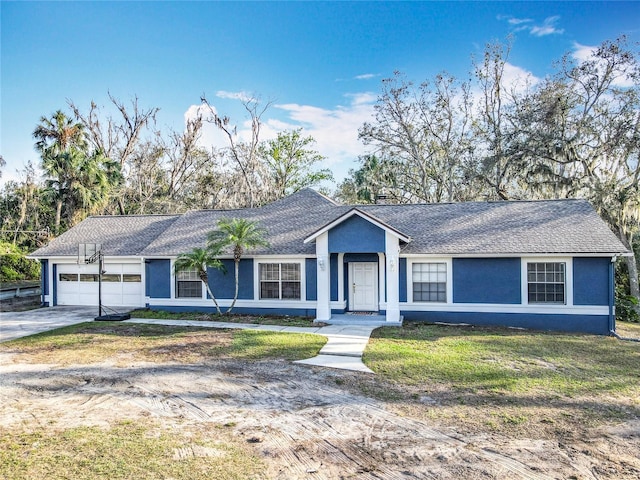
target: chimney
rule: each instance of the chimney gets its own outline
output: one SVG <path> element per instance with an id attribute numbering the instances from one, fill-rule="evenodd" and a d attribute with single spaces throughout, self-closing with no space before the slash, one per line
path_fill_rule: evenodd
<path id="1" fill-rule="evenodd" d="M 386 205 L 387 203 L 387 195 L 385 194 L 380 194 L 376 195 L 375 203 L 379 205 Z"/>

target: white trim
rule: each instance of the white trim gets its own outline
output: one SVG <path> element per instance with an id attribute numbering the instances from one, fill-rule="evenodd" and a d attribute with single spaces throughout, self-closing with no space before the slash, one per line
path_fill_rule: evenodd
<path id="1" fill-rule="evenodd" d="M 105 263 L 120 263 L 137 264 L 146 259 L 140 256 L 104 256 Z M 78 265 L 77 256 L 72 257 L 66 256 L 62 257 L 40 257 L 39 259 L 43 260 L 47 260 L 51 263 L 69 265 Z"/>
<path id="2" fill-rule="evenodd" d="M 550 314 L 573 315 L 609 315 L 609 306 L 582 306 L 550 305 L 534 304 L 530 305 L 512 304 L 482 304 L 460 303 L 453 304 L 431 303 L 422 302 L 416 303 L 401 303 L 401 310 L 412 311 L 420 311 L 449 312 L 456 313 L 460 312 L 479 313 L 497 313 L 520 314 Z"/>
<path id="3" fill-rule="evenodd" d="M 411 238 L 407 236 L 371 215 L 363 212 L 355 208 L 353 208 L 330 223 L 326 225 L 312 234 L 303 241 L 304 244 L 308 243 L 314 240 L 324 233 L 325 233 L 355 215 L 356 215 L 397 238 L 407 243 L 411 241 Z"/>
<path id="4" fill-rule="evenodd" d="M 421 256 L 407 258 L 406 278 L 407 294 L 407 304 L 424 305 L 430 306 L 453 305 L 453 286 L 452 257 L 431 257 Z M 412 267 L 414 263 L 445 263 L 447 271 L 446 302 L 413 302 L 413 294 Z"/>
<path id="5" fill-rule="evenodd" d="M 537 257 L 521 257 L 521 301 L 522 305 L 535 308 L 542 306 L 546 308 L 553 307 L 561 309 L 562 313 L 568 308 L 572 308 L 574 303 L 573 286 L 573 257 L 561 256 L 551 256 L 550 255 Z M 527 267 L 527 263 L 565 263 L 565 305 L 558 304 L 528 303 L 528 290 Z"/>
<path id="6" fill-rule="evenodd" d="M 424 258 L 431 258 L 429 257 L 439 258 L 444 255 L 450 258 L 524 258 L 522 257 L 533 258 L 540 257 L 545 258 L 556 255 L 565 257 L 570 256 L 571 258 L 582 257 L 607 258 L 618 256 L 630 256 L 630 254 L 621 253 L 605 252 L 600 253 L 594 252 L 589 253 L 583 252 L 540 253 L 520 253 L 516 252 L 512 253 L 435 253 L 431 254 L 427 253 L 406 253 L 401 251 L 401 258 L 411 258 L 415 257 Z"/>
<path id="7" fill-rule="evenodd" d="M 289 308 L 294 309 L 316 309 L 316 301 L 282 300 L 258 300 L 238 299 L 235 306 L 243 308 L 254 308 L 283 309 Z M 196 307 L 216 307 L 211 299 L 196 299 L 180 298 L 176 299 L 150 298 L 148 303 L 152 306 L 173 306 Z M 233 299 L 216 299 L 221 308 L 231 306 Z"/>
<path id="8" fill-rule="evenodd" d="M 306 263 L 305 258 L 283 257 L 275 258 L 271 256 L 261 256 L 257 257 L 253 257 L 254 281 L 254 300 L 261 303 L 276 302 L 279 304 L 283 304 L 289 302 L 301 302 L 306 301 Z M 260 299 L 260 278 L 259 265 L 260 263 L 264 264 L 268 263 L 272 264 L 295 263 L 300 265 L 300 300 L 288 299 L 284 300 L 274 299 Z M 330 268 L 327 264 L 326 269 Z M 320 270 L 318 265 L 318 270 Z"/>

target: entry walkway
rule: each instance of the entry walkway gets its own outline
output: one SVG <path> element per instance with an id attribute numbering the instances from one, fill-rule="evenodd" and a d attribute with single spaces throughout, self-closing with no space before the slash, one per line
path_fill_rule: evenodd
<path id="1" fill-rule="evenodd" d="M 316 357 L 294 362 L 296 363 L 370 373 L 375 373 L 362 363 L 362 355 L 372 332 L 378 326 L 342 325 L 332 325 L 321 327 L 301 327 L 237 323 L 227 322 L 205 321 L 174 320 L 133 318 L 122 323 L 135 323 L 177 326 L 185 326 L 232 329 L 245 329 L 249 330 L 317 334 L 327 337 L 328 341 Z"/>

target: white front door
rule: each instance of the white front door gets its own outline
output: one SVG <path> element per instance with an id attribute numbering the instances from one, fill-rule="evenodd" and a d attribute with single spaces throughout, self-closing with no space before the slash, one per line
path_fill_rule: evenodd
<path id="1" fill-rule="evenodd" d="M 349 264 L 350 268 L 350 284 L 349 305 L 351 311 L 378 311 L 378 267 L 376 262 L 354 262 Z"/>

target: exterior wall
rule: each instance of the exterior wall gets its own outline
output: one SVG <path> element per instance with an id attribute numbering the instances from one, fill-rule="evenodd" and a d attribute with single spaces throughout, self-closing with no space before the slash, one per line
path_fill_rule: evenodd
<path id="1" fill-rule="evenodd" d="M 256 306 L 246 307 L 248 306 L 239 306 L 242 302 L 238 301 L 232 312 L 237 314 L 256 315 L 291 316 L 298 316 L 311 318 L 316 316 L 316 309 L 309 306 L 309 308 L 270 308 L 266 307 L 262 308 L 255 303 Z M 217 313 L 213 302 L 209 301 L 206 305 L 173 305 L 160 303 L 151 305 L 151 309 L 172 312 L 192 312 Z M 224 307 L 221 305 L 222 309 L 224 313 Z"/>
<path id="2" fill-rule="evenodd" d="M 339 273 L 338 266 L 338 254 L 332 253 L 330 256 L 330 301 L 338 301 L 339 295 L 339 284 L 338 277 Z"/>
<path id="3" fill-rule="evenodd" d="M 573 275 L 574 305 L 609 305 L 609 270 L 611 263 L 611 258 L 591 258 L 577 257 L 573 259 Z"/>
<path id="4" fill-rule="evenodd" d="M 237 313 L 314 316 L 317 308 L 317 290 L 315 274 L 317 268 L 316 259 L 297 256 L 264 256 L 241 259 L 239 267 L 239 289 L 238 298 L 233 310 Z M 186 311 L 217 312 L 215 306 L 203 287 L 201 297 L 193 298 L 176 298 L 175 277 L 172 260 L 147 261 L 147 276 L 162 275 L 162 281 L 157 281 L 158 285 L 149 284 L 147 288 L 152 295 L 147 295 L 147 303 L 150 308 L 177 312 Z M 300 264 L 301 284 L 300 299 L 259 299 L 259 267 L 260 263 L 296 263 Z M 227 274 L 217 269 L 208 269 L 210 287 L 222 311 L 226 310 L 232 303 L 235 291 L 234 263 L 232 259 L 223 259 Z"/>
<path id="5" fill-rule="evenodd" d="M 519 314 L 487 312 L 439 312 L 407 311 L 403 310 L 402 314 L 405 320 L 436 322 L 493 326 L 502 326 L 542 330 L 591 333 L 601 335 L 609 335 L 608 325 L 609 319 L 607 315 L 584 315 L 523 313 Z"/>
<path id="6" fill-rule="evenodd" d="M 49 302 L 44 299 L 49 295 L 49 261 L 44 258 L 41 262 L 41 301 L 43 306 L 49 306 Z"/>
<path id="7" fill-rule="evenodd" d="M 52 298 L 53 296 L 52 302 L 52 306 L 56 306 L 57 304 L 57 264 L 54 263 L 52 266 Z"/>
<path id="8" fill-rule="evenodd" d="M 399 261 L 399 277 L 400 281 L 399 286 L 399 300 L 402 304 L 402 302 L 407 302 L 407 282 L 403 280 L 407 278 L 407 259 L 402 257 Z"/>
<path id="9" fill-rule="evenodd" d="M 454 258 L 452 262 L 453 278 L 453 303 L 517 304 L 521 304 L 521 262 L 519 258 Z"/>
<path id="10" fill-rule="evenodd" d="M 311 301 L 317 301 L 317 263 L 315 258 L 308 258 L 305 260 L 306 280 L 305 278 L 306 286 L 306 300 Z"/>
<path id="11" fill-rule="evenodd" d="M 210 289 L 217 299 L 226 299 L 233 298 L 235 294 L 235 268 L 234 261 L 230 259 L 222 260 L 225 270 L 221 270 L 213 268 L 207 268 Z M 253 259 L 241 259 L 239 266 L 239 282 L 238 299 L 254 299 L 254 270 Z"/>
<path id="12" fill-rule="evenodd" d="M 580 332 L 608 335 L 613 321 L 611 314 L 611 258 L 545 256 L 521 258 L 454 258 L 450 260 L 451 280 L 447 287 L 447 302 L 411 302 L 411 297 L 401 301 L 401 312 L 406 320 L 502 326 L 546 330 Z M 526 269 L 527 262 L 564 262 L 566 266 L 565 291 L 565 304 L 528 304 Z M 405 277 L 408 291 L 412 289 L 411 262 L 444 261 L 427 257 L 410 257 L 407 262 Z"/>
<path id="13" fill-rule="evenodd" d="M 369 221 L 357 215 L 353 215 L 329 231 L 329 253 L 336 253 L 345 252 L 354 253 L 376 253 L 385 251 L 385 231 L 374 225 Z"/>
<path id="14" fill-rule="evenodd" d="M 170 260 L 165 259 L 145 260 L 145 296 L 153 298 L 171 298 L 171 284 L 173 277 L 171 270 L 171 264 Z"/>

